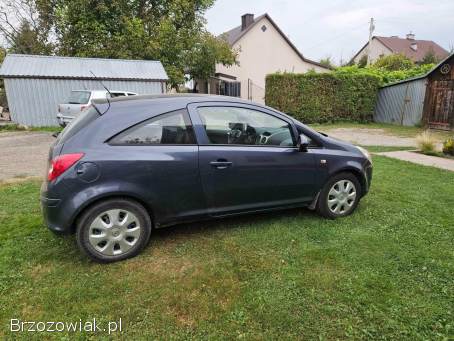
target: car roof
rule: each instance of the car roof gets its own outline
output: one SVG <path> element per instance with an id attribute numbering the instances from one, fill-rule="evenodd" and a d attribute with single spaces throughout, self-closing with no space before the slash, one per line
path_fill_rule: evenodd
<path id="1" fill-rule="evenodd" d="M 118 102 L 124 102 L 128 101 L 137 102 L 167 102 L 170 100 L 176 100 L 180 102 L 185 102 L 188 104 L 192 102 L 217 102 L 221 101 L 230 102 L 237 102 L 248 104 L 257 104 L 247 100 L 236 97 L 225 96 L 204 94 L 183 93 L 181 94 L 169 94 L 147 95 L 141 95 L 126 97 L 117 97 L 109 100 L 111 104 Z M 109 103 L 107 99 L 98 99 L 93 102 L 96 104 L 102 104 Z"/>
<path id="2" fill-rule="evenodd" d="M 103 90 L 97 89 L 98 90 L 81 89 L 75 89 L 70 91 L 74 92 L 72 91 L 92 92 L 96 92 L 107 93 L 107 90 Z M 131 91 L 125 90 L 109 90 L 110 93 L 114 92 L 131 93 L 136 93 Z"/>

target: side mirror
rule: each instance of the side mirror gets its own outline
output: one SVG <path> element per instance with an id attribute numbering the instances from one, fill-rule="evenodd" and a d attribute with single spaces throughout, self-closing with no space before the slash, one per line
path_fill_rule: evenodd
<path id="1" fill-rule="evenodd" d="M 309 144 L 309 141 L 307 137 L 303 134 L 302 134 L 298 136 L 297 146 L 299 150 L 299 151 L 303 152 L 307 152 Z"/>

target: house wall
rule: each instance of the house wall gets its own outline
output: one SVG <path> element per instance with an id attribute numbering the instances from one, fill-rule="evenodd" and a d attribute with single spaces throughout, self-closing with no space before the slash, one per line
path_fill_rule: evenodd
<path id="1" fill-rule="evenodd" d="M 72 90 L 103 90 L 102 86 L 98 80 L 61 79 L 25 78 L 5 78 L 4 81 L 12 121 L 21 124 L 31 126 L 57 126 L 58 124 L 56 117 L 57 113 L 57 105 L 67 99 Z M 133 92 L 140 94 L 159 94 L 163 92 L 162 82 L 144 81 L 116 81 L 102 80 L 103 84 L 111 90 L 121 90 Z"/>
<path id="2" fill-rule="evenodd" d="M 228 67 L 221 64 L 216 66 L 216 72 L 222 73 L 234 76 L 241 82 L 241 97 L 248 100 L 248 88 L 252 90 L 252 100 L 260 103 L 264 103 L 265 87 L 265 78 L 267 74 L 278 72 L 287 72 L 304 73 L 311 69 L 320 72 L 325 72 L 329 70 L 313 64 L 303 61 L 291 46 L 290 46 L 267 18 L 263 18 L 238 41 L 234 44 L 233 49 L 240 49 L 238 60 L 240 64 Z M 261 28 L 264 24 L 267 28 L 264 33 Z"/>
<path id="3" fill-rule="evenodd" d="M 382 44 L 378 39 L 374 38 L 372 40 L 370 51 L 370 58 L 372 63 L 382 56 L 384 56 L 392 54 L 392 51 Z M 368 54 L 367 44 L 358 54 L 354 59 L 354 63 L 358 63 L 362 57 Z"/>

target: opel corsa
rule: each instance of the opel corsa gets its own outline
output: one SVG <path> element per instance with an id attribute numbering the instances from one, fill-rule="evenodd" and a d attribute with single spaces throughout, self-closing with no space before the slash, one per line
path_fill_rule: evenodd
<path id="1" fill-rule="evenodd" d="M 271 108 L 235 98 L 204 95 L 185 95 L 181 96 L 135 96 L 95 102 L 64 129 L 50 149 L 48 176 L 41 189 L 41 202 L 46 223 L 52 231 L 60 233 L 75 233 L 80 249 L 97 262 L 112 262 L 135 256 L 147 245 L 152 230 L 179 223 L 295 207 L 308 207 L 316 210 L 322 217 L 333 218 L 347 216 L 353 212 L 361 199 L 369 190 L 372 173 L 372 164 L 369 154 L 364 149 L 333 139 L 315 131 L 294 119 Z"/>

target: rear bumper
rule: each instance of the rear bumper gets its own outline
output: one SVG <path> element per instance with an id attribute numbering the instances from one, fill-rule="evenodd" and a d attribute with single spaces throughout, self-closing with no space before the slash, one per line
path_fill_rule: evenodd
<path id="1" fill-rule="evenodd" d="M 47 226 L 51 231 L 63 234 L 68 234 L 72 232 L 70 220 L 67 218 L 71 215 L 65 213 L 61 206 L 61 200 L 48 198 L 42 195 L 40 198 L 42 212 L 44 221 Z"/>
<path id="2" fill-rule="evenodd" d="M 73 116 L 69 116 L 63 115 L 59 113 L 57 115 L 57 119 L 60 126 L 64 127 L 71 122 L 74 118 Z"/>

